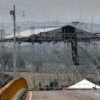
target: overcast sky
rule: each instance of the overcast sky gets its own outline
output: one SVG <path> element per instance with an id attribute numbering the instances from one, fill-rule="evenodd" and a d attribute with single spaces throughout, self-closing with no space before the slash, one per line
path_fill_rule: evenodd
<path id="1" fill-rule="evenodd" d="M 80 11 L 81 13 L 81 20 L 85 20 L 88 21 L 86 20 L 92 21 L 92 14 L 94 17 L 94 22 L 95 22 L 99 21 L 100 23 L 100 0 L 0 0 L 0 7 L 12 8 L 10 9 L 12 9 L 14 4 L 16 5 L 16 9 L 20 10 L 24 11 L 22 10 L 28 11 L 34 13 L 41 14 L 39 15 L 44 15 L 44 11 L 45 13 L 45 15 L 58 16 L 58 21 L 60 17 L 65 18 L 67 20 L 71 19 L 75 19 L 80 20 Z"/>

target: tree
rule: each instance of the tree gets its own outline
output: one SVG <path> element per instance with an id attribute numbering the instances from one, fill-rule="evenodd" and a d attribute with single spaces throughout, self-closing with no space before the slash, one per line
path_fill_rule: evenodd
<path id="1" fill-rule="evenodd" d="M 9 69 L 10 72 L 11 68 L 13 68 L 13 60 L 10 58 L 8 61 L 7 65 Z"/>
<path id="2" fill-rule="evenodd" d="M 0 63 L 3 65 L 4 69 L 5 70 L 9 60 L 11 57 L 13 53 L 6 53 L 2 55 L 1 53 L 1 55 L 2 59 L 0 59 Z"/>
<path id="3" fill-rule="evenodd" d="M 21 57 L 20 60 L 17 61 L 17 68 L 26 68 L 26 66 L 24 61 Z M 10 72 L 11 68 L 13 68 L 13 59 L 10 58 L 8 61 L 8 64 L 7 65 L 9 69 Z"/>
<path id="4" fill-rule="evenodd" d="M 18 62 L 20 66 L 18 67 L 22 68 L 26 68 L 25 62 L 24 61 L 21 57 L 20 60 Z"/>
<path id="5" fill-rule="evenodd" d="M 3 63 L 0 59 L 0 63 L 3 64 L 4 61 L 4 65 L 5 69 L 7 65 L 8 67 L 10 72 L 11 68 L 13 68 L 13 55 L 12 57 L 13 53 L 5 53 L 4 57 L 3 58 Z M 16 66 L 22 68 L 26 68 L 26 66 L 24 61 L 20 56 L 20 60 L 17 61 L 17 64 L 20 66 Z"/>
<path id="6" fill-rule="evenodd" d="M 4 85 L 1 86 L 3 86 L 7 84 L 11 81 L 13 80 L 13 76 L 9 74 L 5 74 L 4 77 Z M 1 81 L 0 79 L 0 83 L 1 85 Z M 1 77 L 1 72 L 0 75 Z"/>
<path id="7" fill-rule="evenodd" d="M 97 69 L 100 69 L 100 64 L 99 66 L 100 62 L 100 57 L 96 57 L 98 58 L 94 60 L 94 65 L 98 66 L 97 67 Z"/>

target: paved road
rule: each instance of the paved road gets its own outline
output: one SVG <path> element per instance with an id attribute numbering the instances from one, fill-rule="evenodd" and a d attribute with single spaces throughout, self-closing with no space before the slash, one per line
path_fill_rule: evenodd
<path id="1" fill-rule="evenodd" d="M 26 97 L 24 98 L 27 98 L 23 100 L 100 100 L 100 90 L 68 90 L 66 91 L 36 91 L 30 92 L 30 91 L 26 94 L 25 95 Z"/>

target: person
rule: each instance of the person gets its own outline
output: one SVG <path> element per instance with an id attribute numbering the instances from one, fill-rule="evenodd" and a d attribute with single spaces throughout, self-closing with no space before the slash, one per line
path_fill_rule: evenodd
<path id="1" fill-rule="evenodd" d="M 41 87 L 41 82 L 39 82 L 39 87 Z"/>
<path id="2" fill-rule="evenodd" d="M 49 90 L 49 86 L 47 84 L 46 88 L 47 86 L 46 90 Z"/>

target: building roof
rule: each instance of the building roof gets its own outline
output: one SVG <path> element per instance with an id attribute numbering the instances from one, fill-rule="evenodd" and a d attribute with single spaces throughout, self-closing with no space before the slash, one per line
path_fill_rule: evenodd
<path id="1" fill-rule="evenodd" d="M 22 32 L 20 32 L 20 36 L 19 35 L 19 33 L 16 33 L 16 37 L 19 37 L 21 38 L 26 37 L 30 37 L 28 36 L 39 34 L 41 32 L 46 32 L 60 28 L 61 27 L 54 27 L 52 28 L 46 28 L 34 29 L 34 31 L 35 32 L 31 33 L 31 30 L 27 30 Z M 6 36 L 5 39 L 9 38 L 13 38 L 15 36 L 13 35 L 8 35 L 10 36 Z"/>
<path id="2" fill-rule="evenodd" d="M 20 36 L 19 33 L 16 33 L 16 38 L 21 38 L 21 41 L 28 42 L 29 42 L 33 41 L 32 39 L 33 37 L 31 36 L 35 36 L 34 37 L 34 42 L 40 42 L 41 40 L 40 38 L 42 37 L 43 41 L 44 40 L 43 38 L 45 38 L 45 41 L 49 40 L 49 41 L 53 41 L 53 40 L 57 41 L 61 41 L 61 38 L 64 42 L 65 38 L 64 40 L 65 37 L 67 41 L 68 39 L 70 43 L 72 37 L 73 38 L 75 36 L 77 37 L 78 41 L 78 42 L 83 41 L 92 41 L 96 39 L 96 40 L 100 38 L 99 37 L 97 34 L 94 39 L 94 36 L 95 34 L 88 31 L 83 30 L 79 28 L 69 25 L 65 26 L 58 27 L 48 28 L 44 28 L 29 30 L 21 32 L 20 31 Z M 12 35 L 8 36 L 4 37 L 4 38 L 6 41 L 9 40 L 13 41 L 14 37 L 15 36 Z M 47 37 L 47 40 L 46 39 Z"/>

